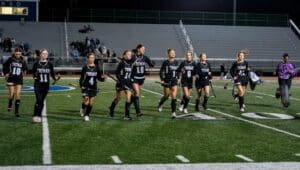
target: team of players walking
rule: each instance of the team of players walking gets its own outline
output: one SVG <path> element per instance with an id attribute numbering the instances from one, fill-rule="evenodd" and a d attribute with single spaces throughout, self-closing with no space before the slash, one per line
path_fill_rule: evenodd
<path id="1" fill-rule="evenodd" d="M 125 99 L 124 120 L 131 120 L 130 111 L 130 105 L 134 105 L 137 117 L 141 117 L 143 114 L 141 110 L 140 103 L 141 88 L 144 83 L 146 66 L 152 67 L 156 64 L 150 58 L 145 55 L 145 46 L 140 44 L 133 50 L 125 50 L 115 72 L 115 77 L 101 71 L 99 67 L 95 64 L 95 56 L 92 52 L 87 55 L 87 62 L 82 68 L 79 83 L 82 93 L 82 105 L 80 111 L 85 121 L 89 121 L 89 117 L 94 103 L 95 98 L 98 92 L 97 81 L 105 81 L 108 75 L 116 81 L 115 96 L 109 108 L 109 115 L 113 118 L 115 108 L 121 98 L 123 91 L 125 94 Z M 200 99 L 203 92 L 204 94 L 202 106 L 205 111 L 208 107 L 208 104 L 212 74 L 210 63 L 207 62 L 207 55 L 203 52 L 199 57 L 199 62 L 194 61 L 192 52 L 186 52 L 185 56 L 185 60 L 180 63 L 176 60 L 176 53 L 174 49 L 167 49 L 167 59 L 163 61 L 159 72 L 160 82 L 163 88 L 163 95 L 160 100 L 157 107 L 158 111 L 162 112 L 164 102 L 171 98 L 171 117 L 176 118 L 177 91 L 180 84 L 183 93 L 179 108 L 180 112 L 188 113 L 188 106 L 191 96 L 194 81 L 197 94 L 195 101 L 195 110 L 199 112 Z M 61 77 L 55 74 L 53 66 L 48 60 L 48 53 L 46 49 L 40 49 L 40 59 L 33 66 L 34 89 L 36 100 L 34 110 L 33 122 L 37 123 L 41 122 L 42 111 L 44 106 L 44 101 L 48 93 L 50 82 L 50 76 L 56 83 Z M 15 97 L 15 107 L 14 111 L 16 116 L 19 117 L 20 95 L 23 82 L 23 76 L 27 70 L 27 65 L 22 55 L 22 49 L 16 48 L 13 54 L 3 65 L 3 72 L 6 78 L 9 91 L 8 104 L 7 111 L 13 111 L 13 101 Z M 239 110 L 244 113 L 245 109 L 244 98 L 248 81 L 249 66 L 245 58 L 248 54 L 247 50 L 242 50 L 237 53 L 236 60 L 231 66 L 230 73 L 233 79 L 236 88 L 238 92 L 235 96 L 239 102 Z M 291 72 L 289 77 L 285 79 L 290 79 L 297 73 Z"/>

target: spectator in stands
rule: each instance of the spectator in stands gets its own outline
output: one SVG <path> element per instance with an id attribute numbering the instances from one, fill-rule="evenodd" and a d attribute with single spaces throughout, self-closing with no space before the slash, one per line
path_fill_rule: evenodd
<path id="1" fill-rule="evenodd" d="M 24 51 L 26 53 L 28 53 L 31 48 L 31 45 L 27 42 L 26 41 L 23 45 Z"/>
<path id="2" fill-rule="evenodd" d="M 80 54 L 77 48 L 73 48 L 71 51 L 71 53 L 70 53 L 73 58 L 79 58 Z"/>
<path id="3" fill-rule="evenodd" d="M 87 25 L 83 25 L 83 28 L 79 29 L 78 32 L 81 33 L 86 33 L 94 31 L 90 25 L 89 24 Z"/>
<path id="4" fill-rule="evenodd" d="M 113 49 L 111 57 L 111 61 L 112 63 L 116 63 L 117 61 L 117 57 L 116 59 L 117 56 L 114 50 Z"/>
<path id="5" fill-rule="evenodd" d="M 220 80 L 224 80 L 225 72 L 225 65 L 223 62 L 220 66 Z"/>

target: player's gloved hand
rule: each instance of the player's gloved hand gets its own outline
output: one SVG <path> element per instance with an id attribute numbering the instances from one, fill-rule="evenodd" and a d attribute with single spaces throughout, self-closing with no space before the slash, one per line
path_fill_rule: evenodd
<path id="1" fill-rule="evenodd" d="M 81 89 L 84 90 L 87 88 L 83 86 L 82 85 Z"/>
<path id="2" fill-rule="evenodd" d="M 237 78 L 237 76 L 234 76 L 233 79 L 236 80 Z"/>
<path id="3" fill-rule="evenodd" d="M 166 84 L 165 83 L 162 79 L 161 81 L 161 84 L 162 86 Z"/>

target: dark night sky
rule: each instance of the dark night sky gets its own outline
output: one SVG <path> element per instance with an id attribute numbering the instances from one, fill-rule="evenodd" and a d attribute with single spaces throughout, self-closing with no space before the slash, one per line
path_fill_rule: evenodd
<path id="1" fill-rule="evenodd" d="M 121 9 L 138 9 L 161 10 L 189 11 L 203 11 L 226 12 L 232 12 L 233 0 L 104 0 L 68 0 L 59 2 L 51 0 L 40 0 L 40 10 L 48 8 L 79 8 L 95 8 L 114 9 L 112 8 Z M 295 0 L 237 0 L 237 12 L 272 13 L 289 14 L 292 19 L 300 21 L 299 1 Z M 98 5 L 102 3 L 104 5 Z"/>

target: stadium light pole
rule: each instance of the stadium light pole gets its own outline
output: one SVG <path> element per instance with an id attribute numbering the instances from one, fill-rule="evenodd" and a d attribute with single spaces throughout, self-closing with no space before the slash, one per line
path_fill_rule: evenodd
<path id="1" fill-rule="evenodd" d="M 233 23 L 234 27 L 236 24 L 236 19 L 237 5 L 237 0 L 233 0 Z"/>

